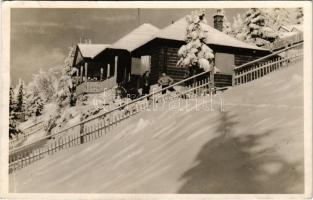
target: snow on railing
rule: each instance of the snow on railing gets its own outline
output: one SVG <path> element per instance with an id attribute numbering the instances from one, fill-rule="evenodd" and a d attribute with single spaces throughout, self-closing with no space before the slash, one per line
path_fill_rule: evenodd
<path id="1" fill-rule="evenodd" d="M 171 88 L 209 73 L 210 72 L 206 71 L 196 75 L 175 83 L 167 87 L 116 107 L 102 114 L 96 115 L 77 124 L 53 134 L 46 136 L 31 144 L 14 149 L 11 150 L 9 154 L 9 169 L 10 173 L 17 169 L 25 167 L 33 162 L 63 149 L 73 147 L 98 138 L 103 135 L 105 135 L 118 124 L 125 119 L 149 107 L 148 101 L 142 101 L 155 95 Z M 236 85 L 256 79 L 281 67 L 288 63 L 293 62 L 301 58 L 302 52 L 298 50 L 294 47 L 303 47 L 298 44 L 293 46 L 256 60 L 242 65 L 235 68 L 233 77 Z M 209 89 L 212 99 L 212 91 L 209 86 L 210 84 L 207 78 L 194 84 L 188 86 L 185 91 L 181 92 L 177 95 L 167 99 L 169 100 L 184 96 L 189 93 L 190 97 L 201 94 Z M 259 62 L 272 57 L 275 55 L 280 55 L 270 62 L 259 65 L 254 65 Z M 291 55 L 285 53 L 292 48 Z M 223 90 L 226 88 L 221 88 L 218 90 Z"/>
<path id="2" fill-rule="evenodd" d="M 18 144 L 23 141 L 27 139 L 27 138 L 35 133 L 36 133 L 44 128 L 44 124 L 43 120 L 32 125 L 22 129 L 22 134 L 19 134 L 16 138 L 9 140 L 9 149 L 11 149 Z"/>
<path id="3" fill-rule="evenodd" d="M 58 151 L 82 144 L 100 137 L 107 134 L 109 131 L 122 121 L 139 112 L 148 108 L 149 108 L 149 101 L 141 101 L 145 99 L 181 83 L 209 72 L 204 72 L 202 73 L 184 80 L 160 90 L 156 91 L 113 109 L 105 113 L 82 122 L 52 135 L 47 136 L 29 145 L 10 151 L 9 158 L 9 173 L 11 173 L 18 169 L 25 167 L 34 162 L 41 159 L 46 156 L 53 154 Z M 210 91 L 212 97 L 212 90 L 208 89 L 210 84 L 208 79 L 205 79 L 192 84 L 186 87 L 184 91 L 182 91 L 175 95 L 173 95 L 166 99 L 167 101 L 184 96 L 190 98 L 203 94 L 206 91 Z M 48 141 L 49 138 L 55 138 L 53 141 Z M 72 133 L 68 135 L 63 133 L 68 132 Z M 224 90 L 227 88 L 221 88 L 220 90 Z M 57 135 L 61 137 L 56 138 Z"/>
<path id="4" fill-rule="evenodd" d="M 303 59 L 303 43 L 300 43 L 284 49 L 264 57 L 256 60 L 237 67 L 234 69 L 233 80 L 233 85 L 238 85 L 255 80 L 268 74 L 272 72 L 288 66 L 289 64 L 297 61 L 301 59 Z M 260 63 L 260 62 L 265 60 L 265 62 Z"/>
<path id="5" fill-rule="evenodd" d="M 298 33 L 285 38 L 283 38 L 274 42 L 275 43 L 270 43 L 262 47 L 268 49 L 269 49 L 273 51 L 281 49 L 289 46 L 295 44 L 299 43 L 303 41 L 303 33 L 301 32 Z"/>
<path id="6" fill-rule="evenodd" d="M 116 81 L 114 77 L 101 81 L 88 81 L 83 82 L 76 87 L 76 94 L 79 95 L 86 93 L 100 93 L 104 91 L 106 87 L 107 88 L 111 88 L 115 86 L 116 86 Z"/>

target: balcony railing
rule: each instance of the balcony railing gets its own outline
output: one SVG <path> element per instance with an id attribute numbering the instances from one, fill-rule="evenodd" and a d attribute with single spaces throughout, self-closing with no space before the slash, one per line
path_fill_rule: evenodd
<path id="1" fill-rule="evenodd" d="M 85 81 L 79 84 L 76 88 L 76 94 L 79 95 L 87 93 L 100 93 L 104 91 L 106 87 L 108 90 L 116 85 L 116 78 L 112 77 L 110 78 L 105 80 L 99 81 L 91 80 Z"/>
<path id="2" fill-rule="evenodd" d="M 266 45 L 262 47 L 273 51 L 274 51 L 282 49 L 292 45 L 295 44 L 299 43 L 303 41 L 303 34 L 304 33 L 300 32 L 296 34 L 282 39 L 278 40 L 273 43 Z"/>

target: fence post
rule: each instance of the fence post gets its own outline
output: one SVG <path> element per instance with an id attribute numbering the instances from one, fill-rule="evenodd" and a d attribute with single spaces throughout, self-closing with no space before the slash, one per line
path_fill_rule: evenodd
<path id="1" fill-rule="evenodd" d="M 63 140 L 62 138 L 62 149 L 64 149 L 68 148 L 67 143 L 67 138 L 65 135 Z"/>
<path id="2" fill-rule="evenodd" d="M 80 126 L 80 144 L 83 144 L 84 142 L 84 123 L 81 123 Z"/>
<path id="3" fill-rule="evenodd" d="M 113 125 L 112 127 L 116 126 L 117 120 L 117 116 L 116 115 L 112 115 L 113 119 L 112 117 Z M 137 111 L 140 112 L 138 111 L 142 109 L 142 104 L 140 104 L 140 109 Z"/>
<path id="4" fill-rule="evenodd" d="M 96 124 L 97 128 L 97 134 L 95 134 L 96 137 L 94 138 L 100 137 L 100 122 L 99 122 Z"/>
<path id="5" fill-rule="evenodd" d="M 91 141 L 89 139 L 90 132 L 91 130 L 91 128 L 89 125 L 86 129 L 87 131 L 85 135 L 85 142 Z"/>
<path id="6" fill-rule="evenodd" d="M 50 144 L 51 149 L 50 147 L 50 153 L 53 154 L 54 153 L 53 150 L 53 143 Z"/>
<path id="7" fill-rule="evenodd" d="M 41 148 L 38 148 L 38 159 L 36 160 L 40 160 L 41 158 Z"/>
<path id="8" fill-rule="evenodd" d="M 69 148 L 74 146 L 72 144 L 72 140 L 73 136 L 71 135 L 70 135 L 68 137 L 68 146 Z"/>
<path id="9" fill-rule="evenodd" d="M 89 128 L 88 141 L 92 141 L 92 138 L 94 130 L 94 126 L 92 123 Z"/>
<path id="10" fill-rule="evenodd" d="M 21 158 L 21 168 L 23 168 L 24 160 L 24 155 L 23 154 L 25 153 L 22 153 Z"/>
<path id="11" fill-rule="evenodd" d="M 106 134 L 108 130 L 107 131 L 108 127 L 108 123 L 107 119 L 109 118 L 105 118 L 104 123 L 104 132 L 105 136 Z"/>

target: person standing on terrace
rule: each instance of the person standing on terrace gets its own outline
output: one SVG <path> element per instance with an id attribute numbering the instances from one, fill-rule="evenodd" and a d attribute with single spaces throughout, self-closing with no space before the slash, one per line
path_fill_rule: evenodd
<path id="1" fill-rule="evenodd" d="M 162 73 L 162 74 L 158 81 L 158 84 L 162 86 L 162 90 L 163 89 L 167 87 L 173 83 L 175 81 L 172 78 L 167 75 L 165 74 L 167 73 Z M 174 88 L 171 87 L 171 88 L 166 89 L 170 91 L 175 91 Z M 166 92 L 166 90 L 162 91 L 162 94 L 165 94 Z"/>

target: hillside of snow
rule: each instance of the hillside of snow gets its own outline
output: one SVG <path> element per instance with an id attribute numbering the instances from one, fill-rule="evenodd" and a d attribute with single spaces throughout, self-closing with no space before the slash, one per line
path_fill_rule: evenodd
<path id="1" fill-rule="evenodd" d="M 10 192 L 104 193 L 304 193 L 304 166 L 303 109 L 302 62 L 271 74 L 258 80 L 236 87 L 225 92 L 224 96 L 225 104 L 225 111 L 220 113 L 218 104 L 214 105 L 215 111 L 204 110 L 196 112 L 195 100 L 186 100 L 188 110 L 166 110 L 158 108 L 154 111 L 144 111 L 124 121 L 107 135 L 97 140 L 62 151 L 39 161 L 10 175 Z M 209 107 L 208 97 L 202 106 Z"/>

